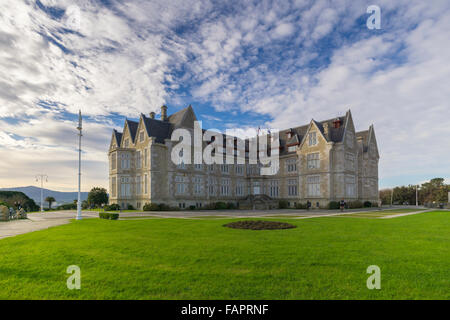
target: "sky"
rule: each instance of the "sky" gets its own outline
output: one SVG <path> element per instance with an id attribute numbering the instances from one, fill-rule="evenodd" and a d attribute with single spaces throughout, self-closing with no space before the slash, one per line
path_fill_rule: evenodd
<path id="1" fill-rule="evenodd" d="M 0 188 L 36 185 L 35 175 L 43 172 L 49 176 L 46 188 L 63 191 L 77 190 L 77 113 L 81 108 L 84 118 L 82 191 L 88 191 L 95 186 L 108 187 L 107 152 L 113 128 L 122 129 L 125 118 L 138 119 L 140 113 L 159 112 L 161 104 L 167 104 L 170 114 L 191 104 L 204 127 L 222 129 L 277 128 L 281 129 L 306 124 L 312 119 L 320 121 L 344 114 L 350 108 L 358 131 L 374 125 L 381 157 L 379 165 L 380 188 L 420 183 L 434 177 L 444 177 L 450 184 L 450 2 L 446 0 L 376 0 L 294 1 L 90 0 L 1 0 L 0 8 Z M 371 14 L 366 11 L 371 4 L 381 8 L 381 29 L 369 29 L 365 23 Z"/>

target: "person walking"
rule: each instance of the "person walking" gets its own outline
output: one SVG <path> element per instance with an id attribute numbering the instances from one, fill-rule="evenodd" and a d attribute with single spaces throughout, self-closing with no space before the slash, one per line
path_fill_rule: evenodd
<path id="1" fill-rule="evenodd" d="M 307 210 L 309 211 L 311 207 L 311 203 L 308 199 L 307 204 Z"/>
<path id="2" fill-rule="evenodd" d="M 340 208 L 341 212 L 343 212 L 345 207 L 345 203 L 344 199 L 341 199 L 340 204 Z"/>

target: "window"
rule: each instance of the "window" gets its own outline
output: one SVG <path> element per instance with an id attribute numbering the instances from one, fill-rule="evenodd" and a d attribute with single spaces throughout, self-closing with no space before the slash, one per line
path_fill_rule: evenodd
<path id="1" fill-rule="evenodd" d="M 113 177 L 111 183 L 111 193 L 112 197 L 116 197 L 116 186 L 117 188 L 116 181 L 116 177 Z"/>
<path id="2" fill-rule="evenodd" d="M 289 146 L 288 148 L 288 152 L 295 152 L 297 147 L 298 146 Z"/>
<path id="3" fill-rule="evenodd" d="M 129 144 L 129 139 L 125 139 L 124 142 L 124 147 L 127 148 L 128 148 Z"/>
<path id="4" fill-rule="evenodd" d="M 138 176 L 136 178 L 136 194 L 138 194 L 138 195 L 142 193 L 142 187 L 141 178 L 142 177 Z"/>
<path id="5" fill-rule="evenodd" d="M 238 175 L 243 175 L 244 171 L 244 166 L 241 164 L 237 164 L 235 168 L 237 176 Z"/>
<path id="6" fill-rule="evenodd" d="M 148 163 L 148 149 L 146 149 L 148 148 L 144 149 L 144 166 L 147 167 Z"/>
<path id="7" fill-rule="evenodd" d="M 243 196 L 244 194 L 244 182 L 242 181 L 238 181 L 236 185 L 236 196 Z"/>
<path id="8" fill-rule="evenodd" d="M 208 167 L 208 171 L 212 172 L 213 170 L 214 172 L 214 166 L 215 165 L 211 164 L 206 167 Z"/>
<path id="9" fill-rule="evenodd" d="M 130 154 L 128 153 L 122 153 L 121 156 L 121 168 L 124 169 L 130 169 Z"/>
<path id="10" fill-rule="evenodd" d="M 316 197 L 320 196 L 321 192 L 320 191 L 320 176 L 308 176 L 307 179 L 307 195 L 311 197 Z"/>
<path id="11" fill-rule="evenodd" d="M 320 153 L 312 153 L 307 155 L 307 165 L 308 169 L 315 169 L 319 168 L 320 164 L 319 159 L 320 161 L 319 154 Z"/>
<path id="12" fill-rule="evenodd" d="M 296 172 L 297 170 L 297 166 L 296 159 L 288 159 L 286 162 L 287 172 Z"/>
<path id="13" fill-rule="evenodd" d="M 187 192 L 187 177 L 178 176 L 177 175 L 175 179 L 176 183 L 176 194 L 183 194 Z"/>
<path id="14" fill-rule="evenodd" d="M 356 169 L 355 168 L 355 157 L 354 155 L 350 153 L 346 153 L 345 158 L 346 156 L 346 163 L 347 169 L 352 170 Z"/>
<path id="15" fill-rule="evenodd" d="M 221 195 L 228 196 L 230 193 L 230 180 L 228 179 L 222 179 L 221 184 Z"/>
<path id="16" fill-rule="evenodd" d="M 194 164 L 194 168 L 197 170 L 202 170 L 202 164 Z"/>
<path id="17" fill-rule="evenodd" d="M 131 186 L 130 182 L 131 178 L 127 177 L 121 177 L 120 194 L 121 197 L 123 198 L 130 197 L 131 195 Z"/>
<path id="18" fill-rule="evenodd" d="M 313 146 L 317 144 L 317 139 L 316 132 L 310 132 L 308 136 L 309 136 L 309 146 Z"/>
<path id="19" fill-rule="evenodd" d="M 226 164 L 222 164 L 221 167 L 221 172 L 224 173 L 229 173 L 229 166 Z"/>
<path id="20" fill-rule="evenodd" d="M 346 196 L 349 197 L 355 197 L 356 195 L 356 190 L 355 177 L 353 176 L 346 176 L 345 179 L 345 184 Z"/>
<path id="21" fill-rule="evenodd" d="M 144 176 L 144 193 L 147 194 L 148 192 L 148 177 L 146 173 Z"/>
<path id="22" fill-rule="evenodd" d="M 298 193 L 297 179 L 289 179 L 288 182 L 288 195 L 291 196 L 296 196 Z"/>
<path id="23" fill-rule="evenodd" d="M 136 169 L 140 169 L 141 167 L 141 151 L 137 151 L 136 154 Z"/>
<path id="24" fill-rule="evenodd" d="M 275 198 L 277 198 L 279 195 L 279 184 L 278 180 L 270 180 L 269 183 L 269 196 Z"/>
<path id="25" fill-rule="evenodd" d="M 117 153 L 113 153 L 111 156 L 111 168 L 112 170 L 116 170 L 117 161 L 116 154 Z"/>
<path id="26" fill-rule="evenodd" d="M 142 142 L 144 141 L 144 131 L 141 131 L 139 134 L 139 141 Z"/>
<path id="27" fill-rule="evenodd" d="M 354 142 L 354 136 L 353 132 L 349 131 L 347 131 L 346 134 L 346 143 L 349 148 L 353 148 Z"/>
<path id="28" fill-rule="evenodd" d="M 202 178 L 200 177 L 194 177 L 194 194 L 196 194 L 198 195 L 202 193 Z"/>
<path id="29" fill-rule="evenodd" d="M 216 183 L 214 179 L 213 178 L 209 178 L 208 181 L 208 194 L 210 195 L 214 195 L 215 188 L 214 186 Z"/>

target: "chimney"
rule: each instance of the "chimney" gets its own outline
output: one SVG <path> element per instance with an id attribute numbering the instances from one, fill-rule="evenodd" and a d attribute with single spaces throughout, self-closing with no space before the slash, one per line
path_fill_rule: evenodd
<path id="1" fill-rule="evenodd" d="M 323 124 L 324 132 L 324 136 L 328 138 L 329 132 L 329 126 L 328 122 L 326 122 Z"/>
<path id="2" fill-rule="evenodd" d="M 150 114 L 149 114 L 151 119 L 155 119 L 155 112 L 150 112 Z"/>
<path id="3" fill-rule="evenodd" d="M 340 128 L 341 124 L 341 120 L 338 118 L 336 118 L 333 122 L 334 128 Z"/>
<path id="4" fill-rule="evenodd" d="M 167 121 L 167 106 L 163 105 L 161 108 L 161 120 L 163 121 Z"/>

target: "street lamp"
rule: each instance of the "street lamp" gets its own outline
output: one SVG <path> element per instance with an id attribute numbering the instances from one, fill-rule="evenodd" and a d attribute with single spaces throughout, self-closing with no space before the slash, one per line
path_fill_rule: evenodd
<path id="1" fill-rule="evenodd" d="M 41 181 L 41 194 L 40 209 L 42 214 L 44 212 L 43 207 L 43 184 L 44 178 L 47 183 L 48 181 L 48 176 L 45 174 L 39 174 L 37 175 L 36 176 L 36 182 Z"/>
<path id="2" fill-rule="evenodd" d="M 77 130 L 80 132 L 78 133 L 79 139 L 79 163 L 78 182 L 78 195 L 77 210 L 77 214 L 76 218 L 77 220 L 81 220 L 82 219 L 81 210 L 81 147 L 82 127 L 82 121 L 81 110 L 79 110 L 79 120 Z"/>

